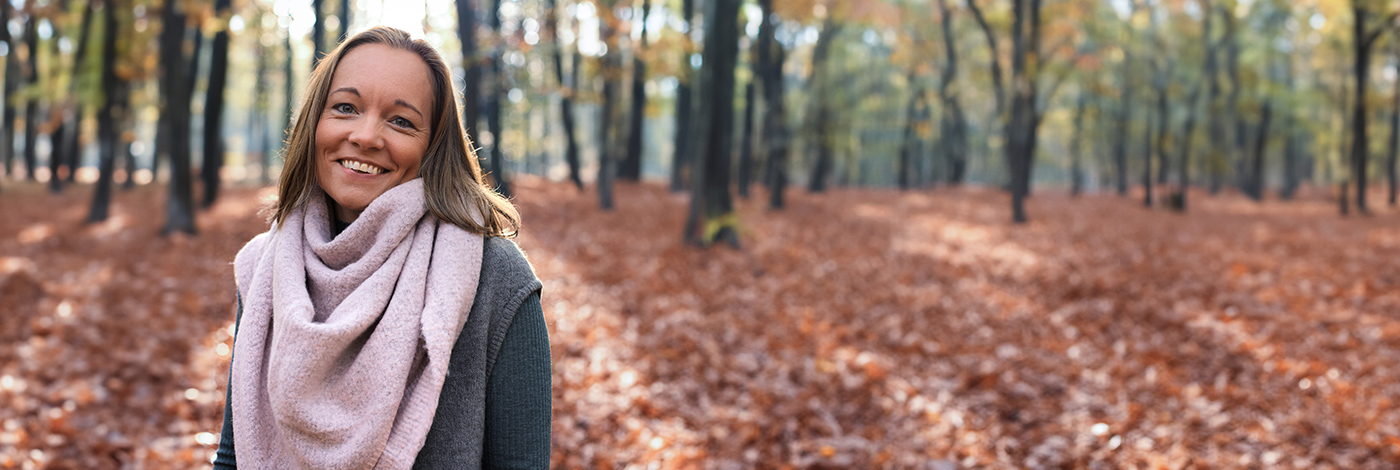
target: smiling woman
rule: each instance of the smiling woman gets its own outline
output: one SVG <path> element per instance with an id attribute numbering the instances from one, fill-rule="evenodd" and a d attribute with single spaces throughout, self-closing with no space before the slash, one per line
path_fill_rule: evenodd
<path id="1" fill-rule="evenodd" d="M 519 230 L 519 215 L 511 203 L 487 187 L 459 120 L 447 68 L 436 49 L 400 30 L 379 26 L 353 36 L 322 60 L 312 75 L 301 114 L 291 130 L 271 228 L 248 243 L 235 258 L 238 316 L 223 428 L 215 468 L 301 468 L 545 468 L 549 465 L 551 392 L 549 344 L 539 296 L 541 285 L 518 247 L 508 239 Z"/>

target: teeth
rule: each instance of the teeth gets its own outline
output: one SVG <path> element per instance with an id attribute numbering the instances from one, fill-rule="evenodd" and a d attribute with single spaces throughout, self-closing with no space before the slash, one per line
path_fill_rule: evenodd
<path id="1" fill-rule="evenodd" d="M 379 174 L 385 172 L 384 169 L 371 165 L 365 163 L 348 160 L 340 160 L 339 162 L 342 166 L 362 173 L 373 174 Z"/>

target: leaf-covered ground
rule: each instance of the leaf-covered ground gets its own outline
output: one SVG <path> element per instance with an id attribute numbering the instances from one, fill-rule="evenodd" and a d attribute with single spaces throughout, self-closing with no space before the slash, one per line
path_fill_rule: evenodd
<path id="1" fill-rule="evenodd" d="M 554 361 L 554 464 L 562 468 L 1395 468 L 1400 455 L 1400 212 L 1382 208 L 1369 217 L 1341 218 L 1322 194 L 1291 203 L 1193 195 L 1189 215 L 1145 209 L 1135 200 L 1100 194 L 1077 199 L 1045 190 L 1029 203 L 1032 224 L 1009 226 L 1006 195 L 976 188 L 914 192 L 839 189 L 820 196 L 791 191 L 787 210 L 770 213 L 757 201 L 740 201 L 742 248 L 695 249 L 679 243 L 687 199 L 651 185 L 618 185 L 618 210 L 599 213 L 594 194 L 524 177 L 516 188 L 526 227 L 519 240 L 542 279 Z M 267 190 L 235 188 L 199 218 L 200 236 L 159 237 L 165 194 L 155 186 L 119 194 L 109 223 L 82 226 L 91 190 L 79 186 L 57 197 L 40 187 L 9 183 L 0 194 L 0 451 L 0 468 L 199 468 L 208 464 L 221 419 L 232 315 L 232 256 L 245 240 L 266 227 L 256 212 Z"/>

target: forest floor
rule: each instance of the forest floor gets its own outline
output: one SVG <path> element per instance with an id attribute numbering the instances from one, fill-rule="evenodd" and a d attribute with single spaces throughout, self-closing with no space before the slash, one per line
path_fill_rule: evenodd
<path id="1" fill-rule="evenodd" d="M 740 199 L 741 248 L 697 249 L 680 243 L 687 199 L 655 185 L 618 184 L 616 211 L 599 212 L 595 194 L 522 176 L 516 188 L 526 226 L 518 240 L 542 279 L 554 366 L 553 462 L 556 468 L 914 468 L 1395 468 L 1400 462 L 1400 214 L 1375 197 L 1373 216 L 1342 218 L 1321 193 L 1288 203 L 1192 194 L 1189 214 L 1144 209 L 1137 199 L 1043 191 L 1029 201 L 1030 224 L 1010 226 L 1007 195 L 977 188 L 919 191 L 839 189 L 818 196 L 794 189 L 783 212 Z M 232 257 L 245 241 L 267 227 L 256 212 L 268 189 L 234 187 L 198 219 L 201 235 L 161 237 L 165 189 L 151 186 L 117 194 L 108 223 L 81 225 L 92 190 L 83 186 L 52 196 L 42 186 L 7 183 L 0 195 L 0 436 L 0 468 L 199 468 L 209 465 L 221 421 L 233 314 Z"/>

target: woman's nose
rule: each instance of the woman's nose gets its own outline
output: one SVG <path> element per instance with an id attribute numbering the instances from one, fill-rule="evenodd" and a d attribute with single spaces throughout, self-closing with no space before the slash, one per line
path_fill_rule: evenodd
<path id="1" fill-rule="evenodd" d="M 382 128 L 376 120 L 366 117 L 362 117 L 351 132 L 348 138 L 350 142 L 364 149 L 381 149 L 383 140 L 380 134 Z"/>

